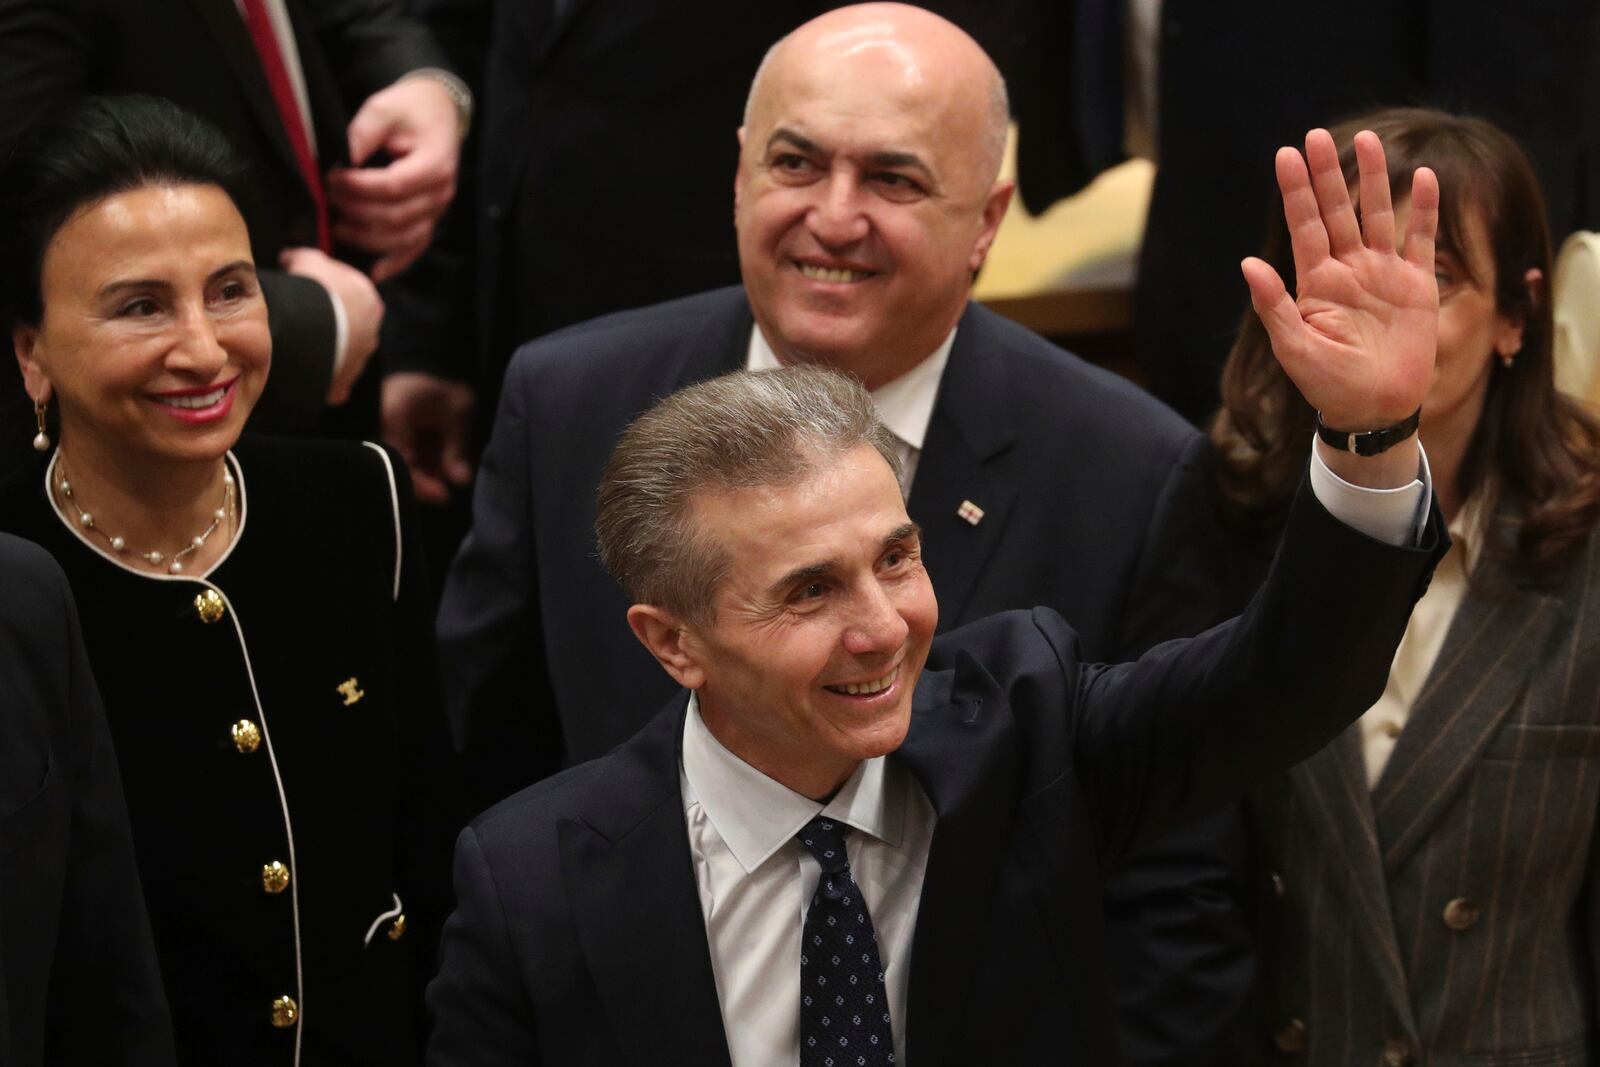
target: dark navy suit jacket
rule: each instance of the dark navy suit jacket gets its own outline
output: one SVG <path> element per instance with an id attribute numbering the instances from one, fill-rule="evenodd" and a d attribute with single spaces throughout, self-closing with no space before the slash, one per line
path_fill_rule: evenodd
<path id="1" fill-rule="evenodd" d="M 1234 795 L 1268 772 L 1303 759 L 1355 718 L 1380 694 L 1394 649 L 1439 549 L 1396 549 L 1380 545 L 1334 520 L 1304 490 L 1271 578 L 1243 617 L 1191 641 L 1164 643 L 1135 664 L 1108 668 L 1084 663 L 1076 634 L 1051 610 L 1003 613 L 939 637 L 915 693 L 910 734 L 896 754 L 926 791 L 937 817 L 913 941 L 906 1024 L 908 1059 L 920 1067 L 1062 1063 L 1100 1066 L 1117 1063 L 1100 904 L 1101 871 L 1173 822 Z M 685 698 L 681 695 L 616 752 L 527 789 L 474 821 L 457 844 L 457 911 L 446 924 L 439 974 L 428 993 L 436 1025 L 428 1059 L 434 1067 L 583 1064 L 717 1065 L 729 1062 L 684 821 L 678 766 Z"/>

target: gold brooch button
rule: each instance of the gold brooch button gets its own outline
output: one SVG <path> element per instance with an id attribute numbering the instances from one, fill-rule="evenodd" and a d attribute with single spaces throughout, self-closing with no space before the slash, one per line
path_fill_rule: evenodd
<path id="1" fill-rule="evenodd" d="M 258 748 L 261 741 L 260 729 L 251 721 L 247 719 L 242 719 L 232 725 L 230 729 L 231 739 L 238 752 L 245 754 L 254 753 Z"/>
<path id="2" fill-rule="evenodd" d="M 275 895 L 283 892 L 290 885 L 290 873 L 287 867 L 279 861 L 275 860 L 264 865 L 262 869 L 262 883 L 263 889 L 266 893 Z"/>
<path id="3" fill-rule="evenodd" d="M 272 1004 L 271 1022 L 274 1027 L 281 1028 L 287 1028 L 292 1026 L 297 1022 L 299 1014 L 298 1005 L 292 997 L 286 995 L 275 998 Z"/>
<path id="4" fill-rule="evenodd" d="M 1306 1047 L 1307 1035 L 1307 1029 L 1305 1023 L 1298 1018 L 1291 1018 L 1274 1036 L 1274 1043 L 1281 1052 L 1291 1053 L 1303 1051 Z"/>
<path id="5" fill-rule="evenodd" d="M 225 613 L 225 604 L 220 594 L 213 589 L 208 588 L 195 596 L 194 603 L 196 613 L 201 622 L 207 624 L 212 624 L 221 620 Z"/>
<path id="6" fill-rule="evenodd" d="M 404 935 L 406 928 L 406 916 L 402 913 L 395 918 L 387 934 L 389 940 L 398 940 Z"/>
<path id="7" fill-rule="evenodd" d="M 1479 920 L 1480 910 L 1476 903 L 1466 898 L 1456 898 L 1449 901 L 1443 911 L 1443 921 L 1448 928 L 1457 932 L 1465 932 L 1475 926 Z"/>

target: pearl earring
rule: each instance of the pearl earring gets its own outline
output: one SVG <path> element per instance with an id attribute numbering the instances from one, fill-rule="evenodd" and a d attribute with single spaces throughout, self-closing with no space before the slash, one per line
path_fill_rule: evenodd
<path id="1" fill-rule="evenodd" d="M 42 453 L 50 450 L 51 442 L 47 432 L 45 415 L 46 411 L 46 403 L 42 400 L 36 400 L 34 405 L 37 427 L 37 432 L 32 442 L 33 449 Z"/>

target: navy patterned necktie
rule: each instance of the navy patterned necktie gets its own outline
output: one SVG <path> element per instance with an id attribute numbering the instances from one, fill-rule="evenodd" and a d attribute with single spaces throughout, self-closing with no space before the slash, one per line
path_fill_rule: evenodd
<path id="1" fill-rule="evenodd" d="M 875 931 L 865 901 L 849 869 L 844 840 L 847 827 L 818 815 L 801 830 L 797 837 L 819 864 L 822 871 L 804 921 L 801 951 L 801 1067 L 881 1067 L 895 1063 L 889 1007 Z"/>

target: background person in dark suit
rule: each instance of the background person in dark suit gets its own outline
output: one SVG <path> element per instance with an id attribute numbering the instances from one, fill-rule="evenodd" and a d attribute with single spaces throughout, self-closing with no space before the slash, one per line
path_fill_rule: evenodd
<path id="1" fill-rule="evenodd" d="M 448 579 L 438 624 L 452 717 L 482 805 L 567 765 L 602 755 L 637 731 L 673 688 L 623 623 L 627 602 L 593 558 L 593 493 L 621 428 L 663 394 L 736 368 L 816 361 L 863 377 L 905 453 L 910 515 L 922 525 L 946 628 L 1006 609 L 1046 603 L 1072 622 L 1091 659 L 1123 659 L 1177 633 L 1149 594 L 1165 560 L 1146 551 L 1145 531 L 1170 507 L 1188 515 L 1189 470 L 1205 445 L 1183 421 L 1124 381 L 1092 367 L 967 301 L 972 277 L 983 261 L 1012 189 L 997 178 L 1007 113 L 994 67 L 960 30 L 915 8 L 880 6 L 827 16 L 905 44 L 906 70 L 852 66 L 844 42 L 813 34 L 802 58 L 776 56 L 752 91 L 738 175 L 736 218 L 745 284 L 572 328 L 526 347 L 513 361 L 495 428 L 478 477 L 473 528 Z M 1192 1063 L 1243 1002 L 1249 979 L 1246 928 L 1234 909 L 1229 816 L 1192 831 L 1111 889 L 1119 980 L 1140 1062 Z M 893 91 L 896 106 L 862 124 L 857 111 Z M 939 72 L 913 92 L 894 80 L 925 69 Z M 834 70 L 837 97 L 821 92 L 814 71 Z"/>
<path id="2" fill-rule="evenodd" d="M 1282 358 L 1332 425 L 1386 430 L 1400 446 L 1367 459 L 1320 446 L 1272 579 L 1243 619 L 1118 668 L 1084 666 L 1071 630 L 1050 610 L 1000 614 L 933 640 L 938 608 L 899 483 L 902 443 L 877 420 L 874 400 L 842 375 L 810 366 L 730 375 L 677 392 L 630 425 L 609 462 L 599 495 L 600 555 L 628 592 L 631 631 L 684 690 L 641 732 L 615 752 L 524 791 L 474 822 L 457 844 L 457 899 L 428 999 L 436 1020 L 429 1061 L 435 1065 L 612 1062 L 713 1065 L 816 1064 L 1118 1062 L 1104 963 L 1098 870 L 1168 823 L 1213 803 L 1337 729 L 1376 688 L 1411 603 L 1425 584 L 1431 552 L 1414 549 L 1426 495 L 1410 412 L 1431 376 L 1435 317 L 1430 174 L 1419 171 L 1405 259 L 1396 254 L 1392 216 L 1370 204 L 1363 241 L 1324 132 L 1307 139 L 1319 194 L 1295 151 L 1279 167 L 1299 239 L 1302 309 L 1259 260 L 1246 266 Z M 1364 148 L 1364 183 L 1386 187 L 1381 150 L 1370 136 Z"/>
<path id="3" fill-rule="evenodd" d="M 1556 0 L 1525 6 L 1428 0 L 1318 0 L 1289 6 L 1267 0 L 1014 0 L 1007 72 L 1017 122 L 1019 194 L 1036 215 L 1128 156 L 1148 157 L 1158 164 L 1136 281 L 1135 347 L 1158 397 L 1198 423 L 1217 407 L 1219 373 L 1247 301 L 1232 266 L 1259 247 L 1277 216 L 1271 183 L 1254 163 L 1301 130 L 1379 106 L 1424 104 L 1483 115 L 1512 133 L 1528 153 L 1547 193 L 1550 224 L 1557 238 L 1600 222 L 1600 7 L 1587 0 Z"/>
<path id="4" fill-rule="evenodd" d="M 439 77 L 405 77 L 446 64 L 424 26 L 404 14 L 398 0 L 245 0 L 150 0 L 133 5 L 110 0 L 0 0 L 0 149 L 7 147 L 30 121 L 85 93 L 142 93 L 168 99 L 221 128 L 252 175 L 239 194 L 272 317 L 275 367 L 255 428 L 305 433 L 320 426 L 328 403 L 342 404 L 377 343 L 383 304 L 364 268 L 371 262 L 374 278 L 390 277 L 419 253 L 452 194 L 462 117 Z M 277 86 L 256 35 L 259 23 L 285 74 Z M 307 134 L 312 159 L 301 162 L 291 121 Z M 338 169 L 387 154 L 387 166 L 357 171 Z M 8 409 L 3 424 L 21 427 L 32 420 Z M 0 387 L 9 406 L 22 394 L 16 387 Z M 321 191 L 311 186 L 307 167 L 320 179 Z"/>
<path id="5" fill-rule="evenodd" d="M 0 1059 L 10 1067 L 101 1067 L 170 1067 L 175 1063 L 170 1019 L 144 905 L 116 760 L 65 578 L 43 549 L 0 533 L 0 709 L 0 924 Z"/>

